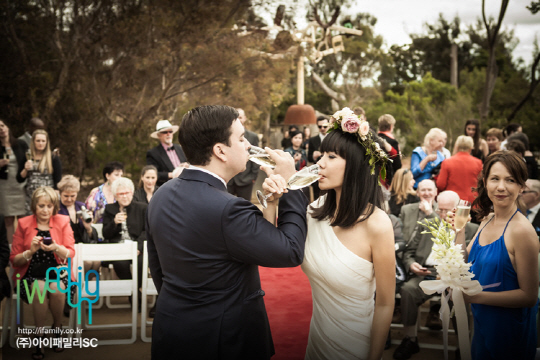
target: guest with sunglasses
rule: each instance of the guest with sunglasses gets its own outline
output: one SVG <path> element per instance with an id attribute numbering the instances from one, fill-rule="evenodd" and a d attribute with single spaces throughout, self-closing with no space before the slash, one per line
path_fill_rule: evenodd
<path id="1" fill-rule="evenodd" d="M 308 142 L 308 161 L 312 163 L 316 163 L 320 158 L 322 154 L 319 150 L 322 140 L 326 137 L 329 126 L 329 119 L 325 116 L 318 116 L 317 119 L 317 125 L 320 133 L 310 138 Z M 316 200 L 319 196 L 320 192 L 317 181 L 312 185 L 314 193 L 314 197 Z"/>
<path id="2" fill-rule="evenodd" d="M 183 169 L 189 166 L 183 151 L 179 144 L 173 144 L 173 136 L 178 130 L 180 126 L 173 125 L 167 120 L 159 120 L 156 126 L 156 130 L 150 136 L 155 139 L 159 140 L 160 144 L 146 153 L 147 165 L 154 165 L 158 171 L 158 176 L 157 185 L 159 186 L 171 179 L 179 176 Z"/>

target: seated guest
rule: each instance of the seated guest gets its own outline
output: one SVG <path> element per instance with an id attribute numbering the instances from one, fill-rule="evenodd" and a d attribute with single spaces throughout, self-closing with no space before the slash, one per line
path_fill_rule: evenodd
<path id="1" fill-rule="evenodd" d="M 526 213 L 527 218 L 532 224 L 538 236 L 540 236 L 540 180 L 534 179 L 528 179 L 526 182 L 526 187 L 521 195 L 522 200 L 524 203 L 527 210 Z"/>
<path id="2" fill-rule="evenodd" d="M 402 209 L 401 216 L 405 228 L 411 229 L 405 235 L 410 237 L 405 239 L 408 243 L 403 256 L 403 263 L 405 268 L 411 275 L 401 288 L 401 311 L 405 337 L 392 355 L 394 359 L 409 359 L 411 355 L 419 352 L 417 333 L 418 307 L 434 295 L 426 295 L 418 284 L 422 281 L 435 279 L 437 275 L 431 255 L 433 244 L 431 233 L 422 233 L 423 227 L 416 223 L 428 218 L 439 217 L 445 219 L 449 211 L 456 207 L 459 201 L 459 196 L 454 191 L 445 191 L 438 196 L 438 211 L 433 211 L 431 207 L 424 207 L 422 203 L 405 205 Z M 431 180 L 424 180 L 419 185 L 420 191 L 429 191 L 422 196 L 423 201 L 429 202 L 430 198 L 434 199 L 436 192 L 435 186 Z M 431 309 L 427 321 L 427 326 L 434 329 L 441 329 L 439 315 L 435 309 Z M 465 227 L 466 239 L 471 240 L 479 226 L 469 223 Z"/>
<path id="3" fill-rule="evenodd" d="M 147 204 L 149 203 L 154 193 L 159 186 L 156 186 L 157 179 L 158 175 L 157 168 L 152 165 L 148 165 L 142 168 L 141 177 L 139 183 L 139 188 L 134 192 L 133 199 L 135 201 Z"/>
<path id="4" fill-rule="evenodd" d="M 478 176 L 482 170 L 482 161 L 471 155 L 471 151 L 474 145 L 473 139 L 469 136 L 462 135 L 457 138 L 455 146 L 457 153 L 450 158 L 445 160 L 441 165 L 441 169 L 437 178 L 437 187 L 439 192 L 447 190 L 453 191 L 457 193 L 461 199 L 465 200 L 472 204 L 475 198 L 472 189 L 476 187 Z"/>
<path id="5" fill-rule="evenodd" d="M 58 215 L 59 205 L 58 194 L 50 187 L 40 187 L 32 194 L 31 205 L 33 215 L 19 219 L 17 228 L 13 238 L 10 261 L 14 269 L 13 284 L 20 280 L 25 281 L 29 284 L 30 294 L 26 292 L 25 287 L 21 282 L 20 299 L 28 303 L 29 295 L 35 291 L 34 286 L 38 286 L 40 291 L 44 291 L 45 282 L 47 269 L 66 263 L 68 257 L 73 258 L 75 254 L 74 246 L 75 242 L 68 216 Z M 48 285 L 52 291 L 45 291 L 47 301 L 41 302 L 34 298 L 32 304 L 35 326 L 39 328 L 44 326 L 48 310 L 50 310 L 53 318 L 53 329 L 61 329 L 63 312 L 66 301 L 66 294 L 57 290 L 59 285 L 65 290 L 68 282 L 67 277 L 61 277 L 60 281 L 49 282 Z M 43 347 L 38 345 L 36 352 L 32 355 L 34 359 L 44 359 Z M 57 279 L 57 271 L 49 271 L 49 279 Z M 62 351 L 63 347 L 53 347 L 54 351 L 58 352 Z M 71 271 L 72 280 L 75 281 L 75 271 Z M 71 288 L 72 297 L 76 287 Z M 55 337 L 60 337 L 59 332 Z"/>
<path id="6" fill-rule="evenodd" d="M 444 145 L 444 133 L 441 129 L 433 128 L 425 135 L 423 146 L 415 148 L 411 157 L 411 169 L 415 182 L 414 188 L 416 189 L 418 185 L 422 180 L 431 179 L 435 170 L 444 159 L 444 155 L 441 151 Z"/>
<path id="7" fill-rule="evenodd" d="M 76 200 L 78 193 L 80 190 L 80 183 L 78 179 L 72 175 L 64 175 L 58 185 L 58 189 L 60 193 L 60 208 L 58 214 L 69 216 L 70 220 L 70 224 L 74 233 L 75 243 L 96 243 L 98 240 L 97 232 L 91 225 L 93 218 L 91 211 L 86 211 L 87 216 L 83 219 L 83 213 L 82 208 L 86 208 L 84 203 Z"/>
<path id="8" fill-rule="evenodd" d="M 76 200 L 78 193 L 80 190 L 80 181 L 72 175 L 64 175 L 58 185 L 58 189 L 60 193 L 60 208 L 57 214 L 69 216 L 70 221 L 70 225 L 73 231 L 74 237 L 76 243 L 98 243 L 98 235 L 96 229 L 91 224 L 93 219 L 91 211 L 83 212 L 82 207 L 86 208 L 84 203 Z M 99 261 L 85 261 L 84 267 L 85 272 L 92 269 L 98 271 L 101 264 Z M 83 213 L 87 213 L 86 218 L 83 218 Z"/>
<path id="9" fill-rule="evenodd" d="M 503 140 L 503 131 L 497 128 L 491 128 L 487 131 L 486 135 L 486 139 L 488 146 L 489 151 L 489 155 L 490 155 L 494 152 L 499 151 L 501 148 L 501 143 Z"/>
<path id="10" fill-rule="evenodd" d="M 145 215 L 147 204 L 133 201 L 134 184 L 129 178 L 120 177 L 113 182 L 111 190 L 117 202 L 105 205 L 105 211 L 103 215 L 103 235 L 106 240 L 111 243 L 117 243 L 122 242 L 128 239 L 138 242 L 139 257 L 138 260 L 138 280 L 140 288 L 142 276 L 142 252 L 145 239 L 146 241 L 145 222 Z M 130 264 L 129 260 L 112 262 L 115 271 L 120 279 L 131 279 Z"/>
<path id="11" fill-rule="evenodd" d="M 115 180 L 123 175 L 124 166 L 121 162 L 113 161 L 106 164 L 103 169 L 103 177 L 105 182 L 98 187 L 92 189 L 85 202 L 87 208 L 93 212 L 94 222 L 97 223 L 102 223 L 102 218 L 105 206 L 116 201 L 112 193 L 111 186 Z"/>
<path id="12" fill-rule="evenodd" d="M 415 181 L 411 172 L 409 169 L 399 169 L 395 173 L 391 183 L 390 190 L 391 197 L 388 203 L 389 205 L 389 213 L 395 216 L 399 216 L 402 206 L 411 203 L 419 202 L 420 200 L 413 188 Z"/>

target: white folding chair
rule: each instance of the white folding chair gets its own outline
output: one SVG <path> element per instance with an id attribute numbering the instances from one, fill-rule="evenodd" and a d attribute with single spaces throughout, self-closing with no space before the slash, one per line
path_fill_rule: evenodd
<path id="1" fill-rule="evenodd" d="M 143 265 L 142 274 L 142 297 L 141 320 L 141 338 L 143 342 L 151 342 L 151 337 L 146 335 L 147 330 L 147 326 L 151 326 L 153 323 L 153 321 L 147 319 L 147 296 L 150 295 L 157 296 L 158 292 L 152 279 L 148 277 L 148 262 L 147 243 L 148 242 L 144 241 L 144 247 L 143 260 L 142 267 Z"/>
<path id="2" fill-rule="evenodd" d="M 89 330 L 104 330 L 122 328 L 131 328 L 131 337 L 126 339 L 101 340 L 97 341 L 99 345 L 125 344 L 130 344 L 136 342 L 138 306 L 137 263 L 137 243 L 132 241 L 127 241 L 123 243 L 105 244 L 78 244 L 78 263 L 82 264 L 86 261 L 109 261 L 130 260 L 132 263 L 132 279 L 124 280 L 109 280 L 99 279 L 99 284 L 94 280 L 87 282 L 85 278 L 81 279 L 83 286 L 81 293 L 82 297 L 93 298 L 96 291 L 96 285 L 99 286 L 99 297 L 106 296 L 131 296 L 132 300 L 131 322 L 127 323 L 111 324 L 104 324 L 100 325 L 88 324 L 86 320 L 82 318 L 86 317 L 86 310 L 81 310 L 81 324 Z M 81 337 L 80 332 L 76 336 Z M 87 302 L 82 302 L 85 306 Z"/>

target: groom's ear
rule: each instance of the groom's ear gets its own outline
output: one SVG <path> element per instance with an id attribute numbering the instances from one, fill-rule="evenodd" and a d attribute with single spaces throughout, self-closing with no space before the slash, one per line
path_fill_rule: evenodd
<path id="1" fill-rule="evenodd" d="M 226 162 L 227 160 L 227 158 L 225 148 L 225 144 L 221 143 L 216 143 L 213 148 L 213 155 L 220 159 L 221 161 Z"/>

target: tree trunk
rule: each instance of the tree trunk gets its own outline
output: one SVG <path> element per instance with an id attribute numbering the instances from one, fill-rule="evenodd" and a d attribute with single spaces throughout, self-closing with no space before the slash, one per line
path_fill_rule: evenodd
<path id="1" fill-rule="evenodd" d="M 340 93 L 337 92 L 332 89 L 325 83 L 324 82 L 320 76 L 314 72 L 312 72 L 312 76 L 314 80 L 321 88 L 332 100 L 332 107 L 334 111 L 338 111 L 340 108 L 340 102 L 345 102 L 346 98 L 344 94 Z"/>
<path id="2" fill-rule="evenodd" d="M 536 70 L 538 65 L 540 61 L 540 53 L 538 53 L 535 59 L 531 68 L 531 81 L 529 89 L 527 93 L 523 98 L 516 106 L 513 110 L 511 114 L 507 118 L 507 123 L 511 123 L 515 116 L 522 107 L 532 96 L 536 88 L 540 82 L 540 80 L 536 78 Z"/>

